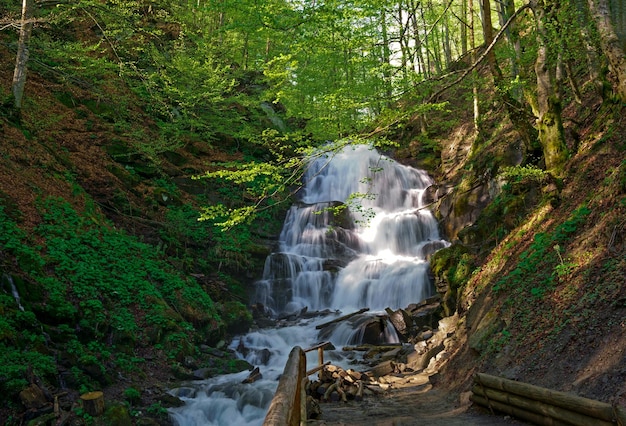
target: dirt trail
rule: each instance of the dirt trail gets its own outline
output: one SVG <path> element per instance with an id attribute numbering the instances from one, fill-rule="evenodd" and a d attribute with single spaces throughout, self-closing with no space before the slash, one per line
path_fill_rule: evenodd
<path id="1" fill-rule="evenodd" d="M 459 396 L 448 392 L 443 389 L 438 389 L 428 382 L 428 377 L 417 374 L 412 376 L 406 376 L 395 381 L 387 391 L 379 395 L 368 395 L 362 401 L 334 402 L 321 403 L 320 407 L 322 414 L 320 419 L 307 422 L 308 425 L 321 426 L 325 425 L 348 426 L 408 426 L 417 425 L 440 426 L 460 426 L 483 425 L 487 426 L 506 425 L 523 425 L 527 423 L 499 415 L 492 415 L 479 411 L 471 406 L 468 395 Z"/>

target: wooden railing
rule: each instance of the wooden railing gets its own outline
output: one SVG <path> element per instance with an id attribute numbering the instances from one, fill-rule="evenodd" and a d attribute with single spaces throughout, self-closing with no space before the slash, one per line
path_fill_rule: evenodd
<path id="1" fill-rule="evenodd" d="M 502 412 L 538 425 L 573 425 L 586 426 L 590 425 L 607 426 L 615 425 L 626 426 L 626 409 L 622 407 L 528 384 L 480 373 L 474 376 L 474 385 L 470 399 L 475 403 L 491 410 Z"/>
<path id="2" fill-rule="evenodd" d="M 329 362 L 324 363 L 324 349 L 329 343 L 325 342 L 304 350 L 298 346 L 295 346 L 290 353 L 283 372 L 279 381 L 277 389 L 271 403 L 263 424 L 265 426 L 298 426 L 307 421 L 306 406 L 306 396 L 305 387 L 308 376 L 322 370 L 324 366 L 329 364 Z M 314 368 L 308 371 L 306 369 L 306 353 L 314 350 L 318 350 L 318 365 Z"/>

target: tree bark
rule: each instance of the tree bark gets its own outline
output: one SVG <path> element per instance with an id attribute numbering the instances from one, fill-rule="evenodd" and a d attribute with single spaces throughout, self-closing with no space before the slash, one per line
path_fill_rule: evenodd
<path id="1" fill-rule="evenodd" d="M 551 41 L 547 32 L 546 25 L 552 19 L 547 9 L 553 12 L 556 7 L 550 0 L 532 0 L 531 5 L 536 21 L 538 47 L 535 68 L 537 87 L 537 97 L 534 107 L 536 118 L 536 123 L 540 142 L 542 146 L 546 169 L 557 175 L 561 172 L 568 155 L 568 151 L 565 143 L 561 112 L 561 100 L 559 82 L 557 75 L 558 64 L 551 64 L 549 58 L 549 47 Z"/>
<path id="2" fill-rule="evenodd" d="M 509 90 L 505 88 L 507 85 L 504 79 L 502 71 L 498 64 L 495 54 L 492 50 L 487 53 L 487 60 L 494 80 L 494 84 L 499 90 L 499 95 L 507 110 L 507 113 L 510 119 L 522 140 L 527 152 L 531 152 L 535 151 L 537 132 L 529 123 L 528 118 L 527 106 L 523 104 L 512 95 Z M 491 5 L 489 0 L 481 0 L 481 6 L 483 21 L 483 32 L 486 46 L 490 46 L 494 40 L 491 13 Z M 512 19 L 526 6 L 522 6 L 517 12 L 512 14 L 510 18 L 507 22 L 513 23 Z M 504 25 L 500 31 L 506 31 L 506 25 Z"/>
<path id="3" fill-rule="evenodd" d="M 14 106 L 17 111 L 21 110 L 24 90 L 26 79 L 27 66 L 29 54 L 28 46 L 32 31 L 33 25 L 32 19 L 33 13 L 33 0 L 22 0 L 22 13 L 18 45 L 18 49 L 12 85 L 12 91 L 14 99 Z"/>
<path id="4" fill-rule="evenodd" d="M 480 131 L 480 125 L 481 117 L 478 92 L 478 72 L 474 69 L 472 72 L 473 81 L 472 82 L 473 109 L 474 128 L 477 135 Z M 470 35 L 469 33 L 471 52 L 471 59 L 472 63 L 476 63 L 477 57 L 475 38 L 474 5 L 472 0 L 468 0 L 469 24 Z"/>
<path id="5" fill-rule="evenodd" d="M 615 79 L 614 90 L 621 100 L 626 102 L 626 55 L 611 21 L 611 17 L 608 0 L 588 0 L 590 10 L 597 27 L 600 37 L 602 51 L 608 59 L 610 69 Z"/>
<path id="6" fill-rule="evenodd" d="M 105 404 L 104 399 L 103 392 L 99 391 L 95 391 L 84 394 L 80 396 L 84 409 L 86 413 L 93 417 L 98 417 L 104 413 Z"/>

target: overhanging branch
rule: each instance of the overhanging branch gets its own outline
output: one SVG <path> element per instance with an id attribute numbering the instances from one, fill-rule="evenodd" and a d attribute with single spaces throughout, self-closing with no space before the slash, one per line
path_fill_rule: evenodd
<path id="1" fill-rule="evenodd" d="M 428 103 L 431 103 L 445 91 L 459 83 L 477 67 L 487 56 L 505 32 L 509 25 L 524 11 L 530 7 L 530 3 L 529 3 L 522 6 L 515 11 L 494 37 L 491 43 L 474 63 L 467 69 L 455 80 L 437 91 L 428 98 Z"/>

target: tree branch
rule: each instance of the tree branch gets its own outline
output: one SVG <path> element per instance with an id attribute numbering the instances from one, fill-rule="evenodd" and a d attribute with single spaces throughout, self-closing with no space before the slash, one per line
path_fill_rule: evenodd
<path id="1" fill-rule="evenodd" d="M 431 95 L 428 100 L 428 104 L 432 102 L 445 91 L 459 83 L 477 67 L 487 56 L 502 36 L 509 25 L 524 11 L 530 7 L 530 2 L 520 7 L 507 21 L 498 32 L 490 44 L 476 61 L 476 62 L 463 72 L 463 74 L 454 81 L 448 84 Z"/>

